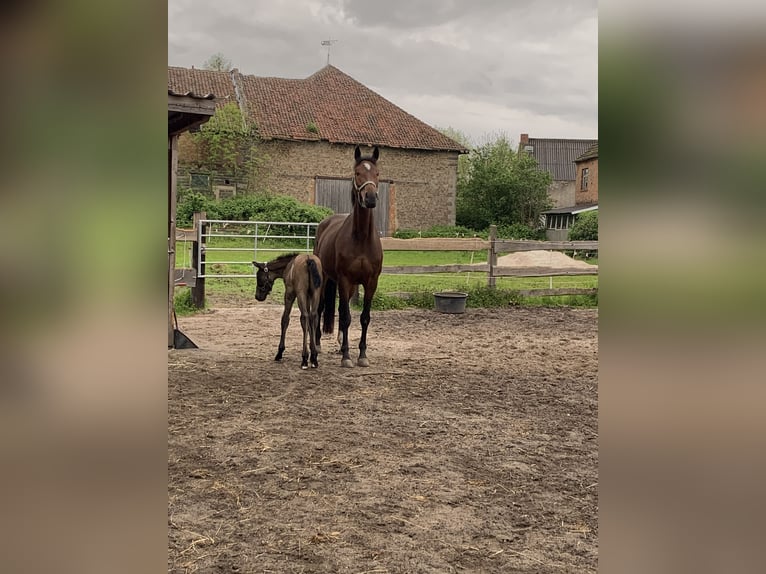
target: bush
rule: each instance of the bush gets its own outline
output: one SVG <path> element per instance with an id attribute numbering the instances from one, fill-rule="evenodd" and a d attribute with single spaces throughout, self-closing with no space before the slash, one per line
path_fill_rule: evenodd
<path id="1" fill-rule="evenodd" d="M 178 227 L 191 227 L 193 223 L 193 214 L 196 212 L 205 211 L 210 213 L 210 206 L 211 200 L 198 192 L 189 191 L 181 194 L 177 207 L 176 214 L 176 222 Z"/>
<path id="2" fill-rule="evenodd" d="M 208 198 L 201 194 L 193 192 L 183 194 L 177 208 L 177 224 L 181 227 L 192 225 L 194 211 L 206 211 L 208 219 L 217 219 L 239 221 L 271 221 L 304 223 L 311 222 L 318 222 L 333 213 L 329 208 L 302 203 L 291 197 L 274 195 L 262 194 L 243 195 L 218 201 Z"/>
<path id="3" fill-rule="evenodd" d="M 572 226 L 569 233 L 569 239 L 573 241 L 593 241 L 598 240 L 598 211 L 596 210 L 579 214 L 575 222 Z"/>
<path id="4" fill-rule="evenodd" d="M 498 226 L 497 234 L 499 238 L 518 240 L 545 240 L 545 229 L 534 229 L 528 225 L 517 223 L 507 225 L 502 225 Z"/>

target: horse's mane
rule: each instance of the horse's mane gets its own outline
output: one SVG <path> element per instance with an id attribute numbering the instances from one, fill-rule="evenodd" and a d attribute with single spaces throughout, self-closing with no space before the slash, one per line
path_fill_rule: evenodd
<path id="1" fill-rule="evenodd" d="M 270 271 L 280 271 L 284 269 L 299 253 L 295 252 L 296 253 L 291 253 L 282 255 L 268 262 L 267 266 Z"/>

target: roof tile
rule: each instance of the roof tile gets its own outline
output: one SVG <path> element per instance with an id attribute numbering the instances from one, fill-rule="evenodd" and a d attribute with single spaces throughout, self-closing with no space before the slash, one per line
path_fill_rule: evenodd
<path id="1" fill-rule="evenodd" d="M 306 79 L 290 79 L 239 74 L 236 70 L 231 73 L 169 67 L 169 88 L 199 92 L 212 92 L 219 98 L 224 97 L 235 101 L 234 81 L 239 83 L 249 116 L 263 139 L 284 139 L 377 145 L 397 148 L 454 151 L 466 151 L 464 146 L 414 117 L 335 67 L 328 65 Z"/>

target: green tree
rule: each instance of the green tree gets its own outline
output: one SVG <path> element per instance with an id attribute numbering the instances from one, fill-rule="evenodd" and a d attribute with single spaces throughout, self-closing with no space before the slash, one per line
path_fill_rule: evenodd
<path id="1" fill-rule="evenodd" d="M 259 140 L 255 126 L 249 126 L 236 102 L 230 102 L 216 109 L 211 119 L 200 127 L 200 130 L 191 136 L 200 149 L 200 154 L 204 159 L 200 167 L 208 170 L 212 173 L 219 172 L 235 177 L 243 173 L 247 176 L 249 191 L 262 191 L 259 183 L 262 178 L 265 159 L 258 146 Z"/>
<path id="2" fill-rule="evenodd" d="M 576 220 L 570 229 L 569 238 L 572 241 L 583 241 L 598 240 L 598 210 L 582 213 L 577 216 Z"/>
<path id="3" fill-rule="evenodd" d="M 538 227 L 540 214 L 551 205 L 547 190 L 551 180 L 550 173 L 539 170 L 536 160 L 529 154 L 516 152 L 507 136 L 501 134 L 495 139 L 473 149 L 467 158 L 467 168 L 464 177 L 458 180 L 456 211 L 456 224 L 479 230 L 486 229 L 490 224 L 503 225 L 521 224 L 534 228 Z"/>
<path id="4" fill-rule="evenodd" d="M 221 71 L 229 71 L 232 69 L 232 65 L 231 60 L 219 52 L 209 57 L 203 64 L 203 68 L 208 70 Z"/>

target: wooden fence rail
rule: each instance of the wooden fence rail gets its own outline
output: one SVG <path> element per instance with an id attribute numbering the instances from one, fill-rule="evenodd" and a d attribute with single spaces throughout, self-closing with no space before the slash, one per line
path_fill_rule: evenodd
<path id="1" fill-rule="evenodd" d="M 457 264 L 422 266 L 383 266 L 382 274 L 428 274 L 469 272 L 486 273 L 488 286 L 496 287 L 496 277 L 598 276 L 598 267 L 586 268 L 534 267 L 501 267 L 497 265 L 497 254 L 539 250 L 552 251 L 598 251 L 598 241 L 536 241 L 496 239 L 496 226 L 491 226 L 488 240 L 477 238 L 424 238 L 402 239 L 388 237 L 380 238 L 384 251 L 488 251 L 487 263 L 471 264 Z M 597 288 L 521 289 L 521 295 L 572 295 L 597 293 Z M 197 263 L 204 254 L 197 243 L 196 223 L 205 216 L 195 214 L 195 230 L 177 230 L 192 241 L 193 264 Z M 193 288 L 193 303 L 200 307 L 204 305 L 204 279 L 198 278 Z"/>

